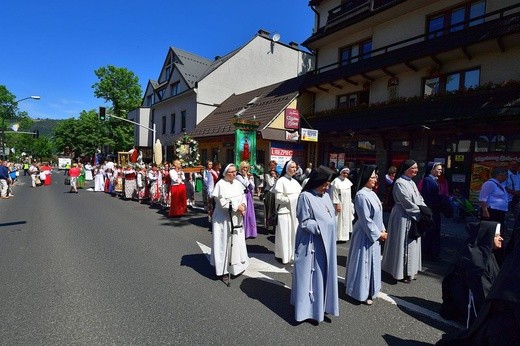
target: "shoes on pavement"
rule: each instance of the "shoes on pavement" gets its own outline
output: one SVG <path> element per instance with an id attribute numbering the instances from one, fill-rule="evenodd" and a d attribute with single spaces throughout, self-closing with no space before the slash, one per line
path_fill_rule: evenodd
<path id="1" fill-rule="evenodd" d="M 400 280 L 401 282 L 409 284 L 411 282 L 411 278 L 410 276 L 406 276 L 404 279 Z"/>
<path id="2" fill-rule="evenodd" d="M 373 304 L 373 300 L 369 298 L 370 299 L 368 299 L 364 302 L 365 304 L 370 306 L 371 305 Z"/>

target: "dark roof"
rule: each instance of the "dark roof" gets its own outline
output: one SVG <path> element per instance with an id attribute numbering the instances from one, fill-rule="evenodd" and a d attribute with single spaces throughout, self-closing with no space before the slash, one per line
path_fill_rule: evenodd
<path id="1" fill-rule="evenodd" d="M 353 132 L 357 133 L 381 130 L 403 129 L 409 127 L 427 126 L 431 128 L 445 126 L 451 124 L 459 124 L 466 121 L 496 123 L 503 117 L 518 117 L 520 113 L 520 86 L 513 86 L 458 95 L 443 96 L 433 100 L 424 100 L 420 102 L 412 102 L 382 107 L 375 107 L 333 115 L 307 119 L 313 128 L 318 130 L 322 133 L 330 133 Z"/>
<path id="2" fill-rule="evenodd" d="M 206 70 L 211 66 L 212 62 L 211 60 L 204 58 L 192 53 L 183 50 L 175 47 L 171 47 L 171 49 L 175 55 L 179 60 L 175 62 L 175 66 L 178 70 L 189 86 L 191 88 L 195 87 L 195 85 L 205 73 Z"/>
<path id="3" fill-rule="evenodd" d="M 240 118 L 246 120 L 255 120 L 260 122 L 259 130 L 268 126 L 275 116 L 279 115 L 299 94 L 298 90 L 305 76 L 300 76 L 238 95 L 234 94 L 227 99 L 216 109 L 200 122 L 190 134 L 193 137 L 207 137 L 233 134 L 235 129 L 232 123 L 236 114 L 240 112 Z"/>

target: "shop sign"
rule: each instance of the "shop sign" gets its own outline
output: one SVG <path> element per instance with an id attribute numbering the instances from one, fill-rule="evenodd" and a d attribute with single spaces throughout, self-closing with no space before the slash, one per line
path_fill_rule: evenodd
<path id="1" fill-rule="evenodd" d="M 299 129 L 299 123 L 300 115 L 298 110 L 296 109 L 292 109 L 288 108 L 286 109 L 285 110 L 285 120 L 284 127 L 287 129 Z"/>
<path id="2" fill-rule="evenodd" d="M 301 128 L 301 140 L 304 141 L 317 142 L 318 140 L 318 130 L 303 128 Z"/>

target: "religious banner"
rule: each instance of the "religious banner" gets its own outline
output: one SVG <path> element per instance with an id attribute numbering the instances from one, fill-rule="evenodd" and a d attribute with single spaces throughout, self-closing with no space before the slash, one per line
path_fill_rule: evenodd
<path id="1" fill-rule="evenodd" d="M 235 133 L 235 163 L 238 167 L 241 161 L 245 161 L 249 162 L 251 166 L 256 165 L 256 131 L 252 130 L 248 130 L 236 128 Z"/>

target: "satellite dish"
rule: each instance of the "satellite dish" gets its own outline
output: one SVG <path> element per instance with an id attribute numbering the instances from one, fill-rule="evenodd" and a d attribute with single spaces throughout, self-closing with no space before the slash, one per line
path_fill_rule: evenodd
<path id="1" fill-rule="evenodd" d="M 280 34 L 276 33 L 275 33 L 272 38 L 273 43 L 274 42 L 278 42 L 280 39 Z"/>

